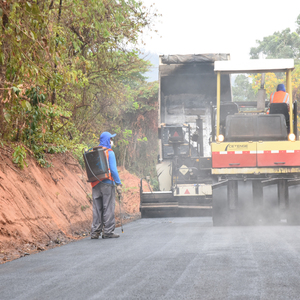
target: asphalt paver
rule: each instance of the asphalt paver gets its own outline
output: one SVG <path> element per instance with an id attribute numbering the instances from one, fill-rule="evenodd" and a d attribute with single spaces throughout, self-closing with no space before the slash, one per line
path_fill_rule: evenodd
<path id="1" fill-rule="evenodd" d="M 0 265 L 0 300 L 23 299 L 141 299 L 250 299 L 300 299 L 300 227 L 283 224 L 276 226 L 236 227 L 213 227 L 211 218 L 187 218 L 141 219 L 125 225 L 123 234 L 118 227 L 115 232 L 119 234 L 121 238 L 92 240 L 88 238 L 56 248 L 25 257 Z"/>

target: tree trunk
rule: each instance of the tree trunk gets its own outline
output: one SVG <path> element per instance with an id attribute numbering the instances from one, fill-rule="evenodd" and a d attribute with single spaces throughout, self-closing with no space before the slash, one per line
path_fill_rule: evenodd
<path id="1" fill-rule="evenodd" d="M 54 86 L 51 99 L 52 106 L 53 105 L 56 103 L 56 89 Z M 59 26 L 61 16 L 62 2 L 62 0 L 60 0 L 59 7 L 58 18 L 57 23 Z M 51 119 L 50 126 L 50 131 L 53 131 L 53 119 Z M 56 55 L 58 44 L 58 42 L 56 42 L 55 52 L 55 56 Z M 57 73 L 57 65 L 55 64 L 54 68 L 54 72 Z M 57 39 L 59 36 L 57 33 L 56 35 Z M 51 2 L 51 4 L 50 7 L 52 4 Z"/>
<path id="2" fill-rule="evenodd" d="M 2 42 L 1 53 L 2 51 L 3 58 L 0 62 L 0 130 L 1 136 L 3 136 L 5 132 L 4 111 L 4 105 L 5 89 L 4 91 L 5 85 L 6 63 L 6 53 L 8 53 L 8 44 L 6 40 L 5 39 L 5 28 L 9 21 L 9 15 L 8 17 L 9 8 L 9 4 L 5 2 L 7 1 L 1 0 L 0 5 L 1 8 L 3 13 L 2 18 L 1 26 Z M 4 62 L 2 65 L 2 60 Z"/>

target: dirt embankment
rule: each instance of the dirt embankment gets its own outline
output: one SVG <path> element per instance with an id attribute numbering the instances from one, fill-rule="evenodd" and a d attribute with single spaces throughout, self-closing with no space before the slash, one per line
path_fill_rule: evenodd
<path id="1" fill-rule="evenodd" d="M 86 181 L 86 176 L 85 172 L 70 153 L 58 154 L 48 154 L 47 159 L 53 166 L 49 168 L 41 168 L 34 159 L 27 154 L 26 160 L 28 167 L 21 171 L 12 161 L 12 149 L 4 145 L 0 149 L 0 264 L 26 255 L 54 247 L 89 235 L 92 220 L 91 187 Z M 119 173 L 124 186 L 124 195 L 122 203 L 122 218 L 123 224 L 127 222 L 140 217 L 139 208 L 139 178 L 123 169 Z M 117 226 L 120 226 L 119 206 L 117 200 L 116 207 L 116 214 Z"/>

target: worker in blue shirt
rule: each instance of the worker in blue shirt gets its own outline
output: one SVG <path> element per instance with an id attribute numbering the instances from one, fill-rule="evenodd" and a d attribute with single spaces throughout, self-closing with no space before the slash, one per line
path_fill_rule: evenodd
<path id="1" fill-rule="evenodd" d="M 102 238 L 117 238 L 120 236 L 114 233 L 115 225 L 115 186 L 119 196 L 123 195 L 122 194 L 122 184 L 118 173 L 116 160 L 114 152 L 111 148 L 113 144 L 113 139 L 117 134 L 111 134 L 108 132 L 103 132 L 100 136 L 100 142 L 99 147 L 103 147 L 105 150 L 105 154 L 108 159 L 110 172 L 106 174 L 106 178 L 91 182 L 92 187 L 93 205 L 93 221 L 91 231 L 91 239 L 98 239 L 102 233 Z"/>

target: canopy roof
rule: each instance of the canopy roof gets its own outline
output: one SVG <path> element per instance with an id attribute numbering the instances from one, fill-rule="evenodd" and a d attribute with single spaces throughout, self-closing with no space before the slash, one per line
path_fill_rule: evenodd
<path id="1" fill-rule="evenodd" d="M 208 53 L 204 54 L 192 54 L 182 55 L 178 54 L 174 55 L 160 55 L 160 59 L 162 64 L 175 64 L 204 63 L 212 63 L 218 60 L 227 60 L 230 58 L 230 54 L 226 53 Z"/>
<path id="2" fill-rule="evenodd" d="M 280 72 L 284 72 L 290 69 L 294 69 L 294 59 L 251 59 L 244 61 L 215 61 L 214 66 L 214 71 L 223 73 L 227 74 L 238 73 L 257 73 Z"/>

